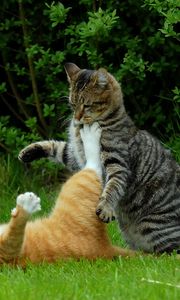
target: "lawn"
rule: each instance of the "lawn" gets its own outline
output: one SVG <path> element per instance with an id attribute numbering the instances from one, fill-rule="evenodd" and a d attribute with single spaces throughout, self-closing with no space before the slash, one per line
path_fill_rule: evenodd
<path id="1" fill-rule="evenodd" d="M 111 261 L 98 260 L 94 262 L 84 260 L 78 261 L 70 260 L 66 262 L 60 261 L 52 265 L 44 264 L 37 266 L 29 264 L 25 270 L 18 268 L 12 268 L 5 266 L 1 267 L 0 276 L 0 299 L 27 300 L 34 299 L 38 300 L 65 299 L 76 300 L 95 299 L 121 299 L 136 300 L 180 299 L 180 260 L 176 259 L 175 255 L 170 256 L 164 255 L 158 258 L 152 256 L 127 259 L 118 259 Z M 29 168 L 23 166 L 9 157 L 5 160 L 1 158 L 0 165 L 0 186 L 1 190 L 0 213 L 0 218 L 1 222 L 9 220 L 10 211 L 14 206 L 17 194 L 27 191 L 34 191 L 42 198 L 42 213 L 47 213 L 52 205 L 60 187 L 58 181 L 59 180 L 58 173 L 53 170 L 43 168 L 42 164 L 37 167 Z M 123 245 L 122 241 L 115 223 L 108 226 L 113 243 Z"/>

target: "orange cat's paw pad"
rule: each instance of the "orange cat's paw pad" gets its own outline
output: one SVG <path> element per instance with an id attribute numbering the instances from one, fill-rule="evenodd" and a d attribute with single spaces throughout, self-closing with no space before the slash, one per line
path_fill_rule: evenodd
<path id="1" fill-rule="evenodd" d="M 16 201 L 17 205 L 21 206 L 22 208 L 30 214 L 31 214 L 40 210 L 41 210 L 40 199 L 40 198 L 35 195 L 35 194 L 31 192 L 27 192 L 18 196 Z"/>
<path id="2" fill-rule="evenodd" d="M 114 210 L 106 200 L 102 200 L 98 205 L 96 210 L 96 214 L 103 222 L 108 223 L 114 220 L 115 220 L 115 215 Z"/>

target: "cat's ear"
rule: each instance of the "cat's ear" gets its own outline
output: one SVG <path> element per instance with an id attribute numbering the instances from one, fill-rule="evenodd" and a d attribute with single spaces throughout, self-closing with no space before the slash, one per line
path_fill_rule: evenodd
<path id="1" fill-rule="evenodd" d="M 108 73 L 106 69 L 102 68 L 101 68 L 97 70 L 94 75 L 94 84 L 98 84 L 99 87 L 103 89 L 105 88 L 108 83 Z"/>
<path id="2" fill-rule="evenodd" d="M 68 81 L 70 82 L 72 81 L 74 76 L 80 71 L 80 69 L 76 64 L 72 63 L 65 63 L 64 67 L 67 75 Z"/>

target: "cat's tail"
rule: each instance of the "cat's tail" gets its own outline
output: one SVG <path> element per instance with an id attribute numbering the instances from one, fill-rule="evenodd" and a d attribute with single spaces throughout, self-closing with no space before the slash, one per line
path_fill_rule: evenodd
<path id="1" fill-rule="evenodd" d="M 119 256 L 127 258 L 133 257 L 137 256 L 137 252 L 129 249 L 121 248 L 117 246 L 113 246 L 114 257 L 118 257 Z"/>
<path id="2" fill-rule="evenodd" d="M 117 246 L 107 246 L 109 247 L 105 250 L 104 248 L 104 251 L 103 256 L 107 259 L 112 259 L 120 257 L 127 258 L 129 258 L 137 256 L 137 252 L 132 250 L 128 249 L 121 248 Z"/>
<path id="3" fill-rule="evenodd" d="M 154 253 L 150 253 L 139 251 L 135 251 L 130 249 L 126 249 L 115 246 L 113 246 L 113 249 L 111 254 L 112 256 L 112 258 L 120 257 L 129 258 L 135 257 L 146 256 L 156 257 L 156 258 L 160 256 L 160 255 Z M 176 254 L 175 258 L 179 260 L 180 260 L 180 254 Z"/>

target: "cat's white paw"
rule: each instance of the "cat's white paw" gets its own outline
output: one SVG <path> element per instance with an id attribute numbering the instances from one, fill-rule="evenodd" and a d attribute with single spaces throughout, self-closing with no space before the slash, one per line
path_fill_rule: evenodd
<path id="1" fill-rule="evenodd" d="M 85 124 L 84 124 L 83 128 L 80 129 L 80 132 L 83 143 L 86 144 L 87 142 L 91 142 L 91 144 L 94 143 L 99 143 L 101 136 L 101 129 L 98 123 L 96 122 L 91 125 Z"/>
<path id="2" fill-rule="evenodd" d="M 30 214 L 41 210 L 40 199 L 40 198 L 35 195 L 35 194 L 31 192 L 27 192 L 23 194 L 21 194 L 18 196 L 16 201 L 17 205 L 21 206 L 22 208 Z"/>
<path id="3" fill-rule="evenodd" d="M 85 168 L 90 168 L 96 171 L 97 174 L 101 177 L 102 170 L 101 166 L 100 153 L 100 143 L 101 133 L 101 129 L 98 123 L 97 122 L 90 125 L 85 124 L 81 130 L 80 131 L 81 137 L 83 142 L 85 155 L 86 159 L 86 163 Z"/>
<path id="4" fill-rule="evenodd" d="M 85 124 L 81 130 L 80 131 L 81 136 L 83 143 L 86 157 L 86 161 L 94 155 L 98 154 L 100 151 L 100 147 L 101 129 L 98 124 L 97 122 L 90 125 Z"/>

